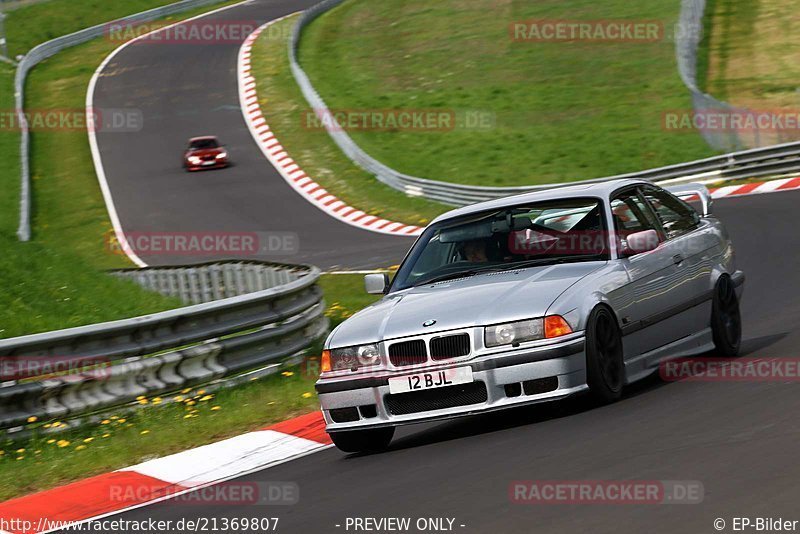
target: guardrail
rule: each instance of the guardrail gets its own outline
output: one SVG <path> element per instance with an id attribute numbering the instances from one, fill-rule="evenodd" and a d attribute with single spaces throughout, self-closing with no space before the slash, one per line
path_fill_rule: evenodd
<path id="1" fill-rule="evenodd" d="M 328 321 L 325 316 L 321 290 L 317 284 L 320 272 L 316 267 L 267 265 L 273 269 L 284 269 L 289 282 L 251 293 L 134 318 L 0 340 L 0 428 L 10 429 L 23 424 L 32 416 L 42 420 L 77 416 L 130 403 L 140 396 L 158 395 L 263 368 L 290 357 L 307 348 L 327 331 Z"/>
<path id="2" fill-rule="evenodd" d="M 15 94 L 15 102 L 21 134 L 20 143 L 20 192 L 18 238 L 22 241 L 30 241 L 30 206 L 29 127 L 24 112 L 24 87 L 27 74 L 37 64 L 66 48 L 80 44 L 102 35 L 111 23 L 139 23 L 153 20 L 202 6 L 220 2 L 222 0 L 183 0 L 176 3 L 156 8 L 87 28 L 40 44 L 31 49 L 18 64 L 15 74 L 14 88 Z"/>
<path id="3" fill-rule="evenodd" d="M 290 67 L 298 85 L 310 106 L 321 119 L 328 133 L 341 150 L 357 165 L 373 175 L 381 182 L 410 196 L 417 196 L 456 206 L 465 205 L 531 191 L 573 185 L 577 182 L 511 187 L 470 186 L 426 179 L 408 175 L 395 170 L 374 159 L 355 143 L 338 123 L 298 62 L 297 55 L 301 33 L 308 24 L 323 13 L 340 4 L 344 0 L 326 0 L 304 12 L 294 27 L 289 44 Z M 692 182 L 705 179 L 726 180 L 800 171 L 800 141 L 731 153 L 695 161 L 624 174 L 604 177 L 580 182 L 589 183 L 628 178 L 646 179 L 671 184 Z M 699 33 L 686 30 L 686 38 L 676 42 L 676 53 L 679 59 L 680 72 L 692 94 L 696 109 L 708 109 L 715 105 L 737 110 L 700 92 L 694 83 L 696 50 L 700 39 Z M 702 0 L 683 0 L 681 16 L 682 24 L 702 24 Z"/>

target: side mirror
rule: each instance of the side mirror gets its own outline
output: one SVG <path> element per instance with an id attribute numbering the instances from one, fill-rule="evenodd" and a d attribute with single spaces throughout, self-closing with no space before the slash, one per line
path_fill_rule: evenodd
<path id="1" fill-rule="evenodd" d="M 654 250 L 659 246 L 659 238 L 657 232 L 651 229 L 633 233 L 628 235 L 623 245 L 623 255 L 630 256 Z"/>
<path id="2" fill-rule="evenodd" d="M 388 274 L 382 273 L 378 274 L 367 274 L 364 279 L 365 289 L 368 294 L 384 294 L 388 288 L 389 284 L 389 279 Z"/>

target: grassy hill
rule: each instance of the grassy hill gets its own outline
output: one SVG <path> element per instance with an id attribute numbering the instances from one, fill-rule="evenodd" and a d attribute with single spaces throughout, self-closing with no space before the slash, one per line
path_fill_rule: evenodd
<path id="1" fill-rule="evenodd" d="M 369 154 L 401 171 L 428 178 L 471 184 L 508 185 L 570 181 L 644 169 L 708 156 L 713 153 L 695 132 L 672 132 L 662 129 L 663 111 L 692 109 L 690 99 L 676 71 L 672 33 L 681 2 L 605 0 L 587 0 L 530 2 L 507 0 L 444 0 L 432 3 L 426 0 L 350 0 L 313 22 L 303 35 L 299 59 L 323 97 L 332 109 L 382 110 L 387 109 L 431 109 L 451 111 L 459 118 L 472 111 L 492 120 L 488 128 L 460 126 L 448 131 L 351 131 L 353 137 Z M 508 29 L 512 23 L 531 19 L 586 21 L 611 20 L 654 21 L 665 30 L 656 41 L 601 42 L 581 40 L 570 42 L 514 41 Z"/>

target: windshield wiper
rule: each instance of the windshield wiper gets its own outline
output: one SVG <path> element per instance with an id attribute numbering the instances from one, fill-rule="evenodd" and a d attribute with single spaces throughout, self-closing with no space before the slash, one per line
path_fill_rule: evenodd
<path id="1" fill-rule="evenodd" d="M 520 269 L 535 266 L 550 264 L 558 264 L 574 262 L 606 260 L 605 254 L 594 254 L 592 255 L 574 255 L 560 256 L 549 258 L 542 258 L 527 260 L 523 260 L 504 265 L 500 270 L 504 271 Z"/>
<path id="2" fill-rule="evenodd" d="M 441 275 L 431 278 L 419 281 L 413 284 L 413 288 L 417 286 L 431 284 L 444 281 L 473 276 L 480 273 L 499 270 L 498 268 L 502 267 L 495 264 L 489 267 L 479 268 L 462 271 L 458 271 Z"/>

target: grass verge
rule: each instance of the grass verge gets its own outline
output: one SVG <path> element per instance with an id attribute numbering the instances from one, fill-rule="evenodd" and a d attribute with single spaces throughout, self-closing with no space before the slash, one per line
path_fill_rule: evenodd
<path id="1" fill-rule="evenodd" d="M 557 2 L 463 1 L 389 0 L 381 2 L 350 0 L 314 21 L 303 34 L 299 60 L 331 109 L 358 110 L 438 109 L 456 112 L 456 116 L 472 110 L 495 121 L 491 127 L 471 127 L 466 123 L 448 131 L 351 131 L 353 137 L 368 153 L 395 169 L 417 176 L 461 183 L 499 186 L 571 181 L 640 170 L 704 157 L 713 154 L 696 132 L 672 133 L 661 127 L 664 111 L 691 110 L 691 101 L 677 71 L 672 33 L 681 3 L 650 0 L 634 3 L 623 0 Z M 663 24 L 665 37 L 655 42 L 514 42 L 508 28 L 514 22 L 532 20 L 656 20 Z"/>
<path id="2" fill-rule="evenodd" d="M 800 53 L 800 16 L 795 3 L 788 0 L 754 0 L 747 2 L 739 2 L 732 0 L 715 0 L 707 6 L 709 60 L 704 88 L 711 94 L 734 105 L 760 110 L 792 109 L 796 115 L 800 99 L 797 88 L 800 69 L 797 58 Z"/>
<path id="3" fill-rule="evenodd" d="M 304 121 L 308 105 L 291 73 L 286 51 L 287 43 L 285 38 L 297 20 L 297 15 L 272 25 L 270 31 L 262 33 L 252 48 L 252 72 L 256 79 L 260 105 L 270 127 L 287 151 L 306 173 L 330 192 L 349 204 L 376 216 L 409 224 L 424 225 L 437 215 L 447 210 L 447 206 L 422 199 L 409 197 L 378 182 L 375 177 L 356 166 L 344 155 L 324 130 L 307 128 Z"/>
<path id="4" fill-rule="evenodd" d="M 48 433 L 54 426 L 61 426 L 62 421 L 34 421 L 29 425 L 39 432 L 25 442 L 0 441 L 0 501 L 46 489 L 216 441 L 260 428 L 275 422 L 318 409 L 318 402 L 312 385 L 318 376 L 316 366 L 312 364 L 288 369 L 283 373 L 227 390 L 221 390 L 210 397 L 202 390 L 180 391 L 168 397 L 142 400 L 148 407 L 130 415 L 122 412 L 107 417 L 106 422 L 53 435 Z M 346 274 L 342 275 L 323 275 L 320 282 L 330 306 L 326 312 L 333 327 L 365 306 L 377 300 L 376 296 L 364 293 L 362 275 Z M 311 350 L 312 359 L 320 346 Z"/>
<path id="5" fill-rule="evenodd" d="M 32 242 L 22 244 L 16 240 L 19 192 L 19 135 L 7 130 L 0 132 L 0 157 L 8 163 L 0 172 L 0 187 L 9 194 L 0 196 L 0 278 L 3 282 L 0 296 L 0 339 L 9 337 L 141 315 L 181 306 L 180 301 L 142 290 L 132 282 L 104 276 L 101 270 L 131 266 L 126 257 L 109 252 L 106 242 L 111 226 L 98 185 L 85 130 L 34 131 L 31 136 L 31 170 L 33 197 Z M 101 37 L 64 51 L 38 65 L 29 75 L 26 87 L 26 110 L 67 110 L 82 114 L 88 82 L 97 66 L 119 43 Z M 127 0 L 115 2 L 113 7 L 100 9 L 98 0 L 52 0 L 45 3 L 22 7 L 9 13 L 6 27 L 10 29 L 8 42 L 21 51 L 55 36 L 56 29 L 64 33 L 171 2 L 160 0 Z M 13 109 L 13 67 L 0 62 L 0 85 L 10 91 L 0 91 L 1 109 Z M 169 21 L 183 19 L 233 2 L 226 2 L 190 11 L 163 20 Z"/>

